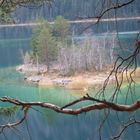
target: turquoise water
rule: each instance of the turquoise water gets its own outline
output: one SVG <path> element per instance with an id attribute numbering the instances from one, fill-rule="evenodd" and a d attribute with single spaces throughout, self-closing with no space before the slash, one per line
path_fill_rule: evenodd
<path id="1" fill-rule="evenodd" d="M 17 127 L 17 129 L 5 129 L 4 134 L 0 134 L 0 140 L 99 140 L 99 124 L 101 123 L 101 119 L 103 119 L 104 113 L 103 111 L 92 111 L 88 113 L 84 113 L 80 115 L 74 116 L 61 114 L 47 109 L 41 108 L 37 108 L 33 107 L 29 112 L 27 119 L 23 124 Z M 15 70 L 15 66 L 23 62 L 19 54 L 21 48 L 24 51 L 28 50 L 29 45 L 29 41 L 25 40 L 19 41 L 10 41 L 5 42 L 0 42 L 1 45 L 0 48 L 0 97 L 4 96 L 8 96 L 26 101 L 45 101 L 56 104 L 62 106 L 67 103 L 75 99 L 79 98 L 79 93 L 75 92 L 68 91 L 64 89 L 60 88 L 49 89 L 45 88 L 40 88 L 37 86 L 26 83 L 22 80 L 24 75 L 19 74 Z M 116 112 L 112 112 L 109 117 L 105 123 L 101 133 L 103 140 L 109 140 L 109 137 L 116 134 L 121 123 L 118 122 L 121 121 L 127 120 L 133 114 L 125 113 L 118 113 L 117 117 Z M 138 126 L 133 126 L 122 136 L 122 140 L 139 140 L 140 134 L 137 130 L 138 130 Z M 127 89 L 127 85 L 122 89 L 122 93 L 119 98 L 120 102 L 124 99 L 124 94 Z M 9 118 L 1 115 L 0 120 L 1 123 L 9 120 Z M 136 93 L 135 100 L 139 98 L 139 92 L 140 90 L 139 85 L 136 88 Z M 17 113 L 11 120 L 21 117 L 21 113 Z M 11 105 L 4 103 L 0 103 L 0 107 L 7 107 Z M 137 118 L 139 114 L 135 114 Z M 79 106 L 82 106 L 86 103 L 84 103 Z M 119 121 L 118 121 L 118 117 L 119 117 Z"/>
<path id="2" fill-rule="evenodd" d="M 97 132 L 99 125 L 101 122 L 100 120 L 103 118 L 104 112 L 94 111 L 84 114 L 86 113 L 76 116 L 66 115 L 62 114 L 46 109 L 33 107 L 33 109 L 30 109 L 29 113 L 27 117 L 27 121 L 21 125 L 17 127 L 19 131 L 12 129 L 6 129 L 4 132 L 8 140 L 22 140 L 31 140 L 29 139 L 36 140 L 59 140 L 57 139 L 64 140 L 99 140 L 99 135 Z M 69 91 L 59 88 L 55 89 L 51 89 L 39 88 L 37 86 L 29 85 L 25 83 L 21 80 L 21 75 L 15 73 L 7 77 L 7 79 L 4 78 L 4 81 L 0 83 L 0 96 L 8 96 L 26 101 L 47 101 L 61 106 L 77 98 L 76 94 L 77 93 L 73 94 Z M 102 131 L 103 140 L 107 140 L 112 134 L 116 134 L 119 124 L 115 111 L 110 116 L 107 122 L 106 122 Z M 125 136 L 123 140 L 139 140 L 140 135 L 137 131 L 138 127 L 135 126 L 130 129 L 128 129 L 127 136 Z M 118 113 L 120 120 L 125 120 L 128 116 L 133 114 L 125 113 Z M 5 122 L 8 118 L 8 116 L 6 120 L 5 116 L 1 116 L 0 122 Z M 9 104 L 1 103 L 1 107 L 9 106 Z M 5 140 L 5 137 L 2 135 L 0 135 L 0 140 Z M 21 117 L 21 114 L 16 114 L 16 118 Z M 120 96 L 120 101 L 122 99 Z"/>

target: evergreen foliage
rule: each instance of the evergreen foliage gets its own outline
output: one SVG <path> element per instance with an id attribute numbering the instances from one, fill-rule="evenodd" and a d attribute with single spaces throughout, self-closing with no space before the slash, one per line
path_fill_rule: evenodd
<path id="1" fill-rule="evenodd" d="M 54 35 L 56 36 L 57 40 L 57 41 L 62 42 L 63 42 L 63 43 L 67 41 L 67 38 L 69 34 L 70 25 L 66 19 L 63 18 L 65 17 L 59 16 L 57 17 L 56 18 L 56 19 L 54 23 Z"/>
<path id="2" fill-rule="evenodd" d="M 38 62 L 42 64 L 42 63 L 47 65 L 49 71 L 50 66 L 50 62 L 55 60 L 57 56 L 57 52 L 58 48 L 57 50 L 56 40 L 52 33 L 52 28 L 50 24 L 46 21 L 45 20 L 41 20 L 41 21 L 38 25 L 38 26 L 33 29 L 32 43 L 32 47 L 34 62 Z"/>

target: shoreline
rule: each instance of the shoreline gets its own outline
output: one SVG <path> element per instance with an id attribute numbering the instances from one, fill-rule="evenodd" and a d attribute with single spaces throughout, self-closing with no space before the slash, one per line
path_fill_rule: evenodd
<path id="1" fill-rule="evenodd" d="M 60 74 L 59 73 L 54 71 L 48 74 L 45 66 L 41 67 L 40 65 L 39 70 L 43 73 L 37 74 L 37 70 L 38 71 L 36 67 L 32 65 L 21 65 L 17 67 L 16 70 L 17 71 L 25 74 L 24 80 L 31 83 L 36 84 L 41 87 L 45 87 L 49 88 L 56 87 L 63 87 L 67 89 L 74 90 L 82 90 L 86 92 L 88 89 L 93 88 L 97 88 L 101 87 L 108 76 L 109 72 L 110 71 L 98 72 L 86 72 L 76 73 L 75 75 L 71 76 L 60 76 Z M 110 82 L 113 83 L 114 81 L 114 76 L 110 77 Z"/>

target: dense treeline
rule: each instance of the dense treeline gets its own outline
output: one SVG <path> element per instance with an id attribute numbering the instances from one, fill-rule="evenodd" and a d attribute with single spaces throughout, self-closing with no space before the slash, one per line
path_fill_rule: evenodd
<path id="1" fill-rule="evenodd" d="M 108 6 L 110 6 L 109 0 L 105 0 L 105 5 L 102 5 L 103 1 L 103 0 L 75 0 L 57 0 L 53 3 L 51 7 L 47 5 L 43 5 L 42 7 L 37 8 L 21 7 L 21 6 L 17 9 L 15 13 L 12 13 L 12 19 L 15 23 L 34 22 L 39 18 L 44 18 L 50 21 L 54 20 L 57 16 L 62 15 L 64 18 L 72 20 L 83 18 L 93 17 L 99 15 L 101 9 L 105 10 Z M 117 31 L 135 31 L 139 30 L 140 26 L 139 22 L 135 22 L 135 20 L 130 20 L 132 21 L 118 21 L 116 25 L 116 22 L 111 22 L 101 23 L 97 25 L 91 27 L 93 33 L 97 33 L 111 31 L 115 31 L 117 26 Z M 25 36 L 29 38 L 31 37 L 32 28 L 28 27 L 13 27 L 9 28 L 0 28 L 0 38 L 10 38 L 11 36 L 14 38 L 24 38 Z M 140 7 L 139 9 L 140 2 L 139 0 L 135 0 L 131 5 L 127 5 L 126 7 L 121 9 L 117 9 L 116 13 L 115 12 L 114 14 L 114 10 L 112 10 L 103 16 L 106 17 L 114 17 L 115 15 L 116 14 L 117 17 L 139 16 L 140 12 Z M 86 24 L 79 24 L 73 25 L 71 29 L 75 30 L 75 34 L 78 35 L 88 26 L 87 22 Z M 121 0 L 117 2 L 123 2 L 127 0 L 125 0 Z M 8 22 L 9 20 L 9 16 L 8 18 L 6 14 L 5 17 L 6 15 Z M 118 1 L 116 0 L 115 0 L 114 3 Z M 0 9 L 0 14 L 2 14 L 1 11 Z"/>
<path id="2" fill-rule="evenodd" d="M 63 0 L 58 0 L 54 2 L 51 7 L 45 5 L 40 8 L 36 9 L 20 8 L 17 11 L 18 15 L 15 15 L 15 18 L 16 17 L 20 20 L 22 19 L 23 21 L 28 20 L 32 20 L 38 17 L 42 17 L 41 16 L 50 20 L 56 19 L 55 18 L 59 15 L 61 15 L 67 19 L 73 19 L 90 17 L 94 17 L 100 14 L 101 12 L 101 10 L 105 10 L 107 7 L 111 7 L 111 4 L 119 3 L 127 2 L 127 0 L 116 0 L 112 2 L 108 0 L 106 0 L 104 3 L 103 0 Z M 117 10 L 117 15 L 123 17 L 121 16 L 125 16 L 125 17 L 137 15 L 138 16 L 140 12 L 140 7 L 139 9 L 140 1 L 138 0 L 137 0 L 130 5 L 129 5 L 124 8 L 120 9 Z M 114 16 L 114 10 L 112 10 L 105 15 L 106 17 L 111 16 L 111 17 Z"/>

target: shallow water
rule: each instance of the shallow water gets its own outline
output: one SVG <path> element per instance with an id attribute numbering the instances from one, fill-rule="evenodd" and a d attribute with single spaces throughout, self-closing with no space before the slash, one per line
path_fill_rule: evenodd
<path id="1" fill-rule="evenodd" d="M 0 140 L 6 140 L 4 139 L 13 140 L 59 140 L 57 139 L 64 140 L 98 140 L 100 135 L 96 132 L 99 128 L 100 121 L 103 117 L 104 112 L 94 111 L 84 114 L 86 113 L 76 116 L 66 115 L 55 112 L 47 109 L 41 108 L 36 108 L 34 106 L 32 110 L 31 108 L 27 117 L 27 121 L 21 125 L 17 127 L 18 131 L 15 129 L 6 129 L 4 132 L 7 138 L 6 138 L 1 133 Z M 71 92 L 60 88 L 54 89 L 39 88 L 35 86 L 24 83 L 21 79 L 21 75 L 15 72 L 11 75 L 9 75 L 13 78 L 8 77 L 5 81 L 0 83 L 0 96 L 8 96 L 26 101 L 47 101 L 61 106 L 77 98 L 79 98 L 75 94 L 71 94 Z M 108 140 L 111 134 L 116 134 L 119 125 L 117 117 L 115 112 L 113 112 L 108 119 L 108 121 L 106 122 L 102 131 L 103 140 Z M 128 130 L 127 136 L 121 138 L 124 140 L 139 140 L 140 134 L 136 130 L 139 128 L 135 126 Z M 118 113 L 120 120 L 123 120 L 132 114 L 126 113 Z M 1 116 L 0 122 L 7 120 L 5 116 Z M 1 103 L 0 104 L 2 107 L 9 106 L 9 104 Z M 21 114 L 16 114 L 16 118 L 21 117 Z M 120 101 L 124 97 L 120 97 Z M 10 70 L 14 71 L 13 68 Z M 136 89 L 139 91 L 139 88 Z"/>

